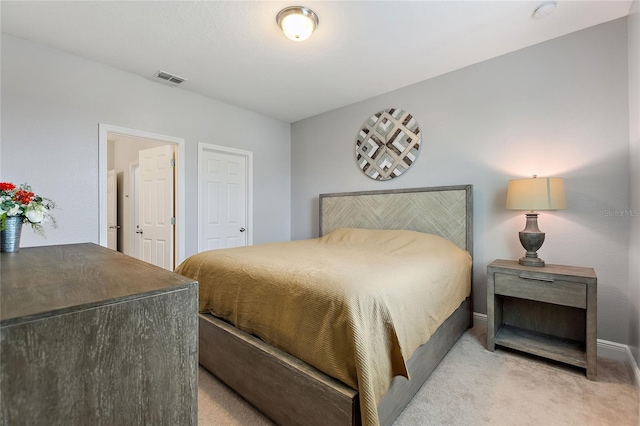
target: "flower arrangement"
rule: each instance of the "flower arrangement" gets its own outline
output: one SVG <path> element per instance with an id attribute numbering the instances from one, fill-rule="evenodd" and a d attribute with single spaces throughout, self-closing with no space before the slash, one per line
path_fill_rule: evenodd
<path id="1" fill-rule="evenodd" d="M 42 224 L 50 220 L 54 228 L 56 225 L 55 219 L 51 216 L 50 211 L 55 208 L 55 203 L 51 200 L 35 194 L 29 185 L 25 184 L 17 186 L 12 183 L 6 182 L 0 182 L 0 230 L 4 230 L 7 217 L 12 217 L 17 216 L 22 218 L 22 223 L 29 223 L 37 234 L 44 236 L 44 230 Z"/>

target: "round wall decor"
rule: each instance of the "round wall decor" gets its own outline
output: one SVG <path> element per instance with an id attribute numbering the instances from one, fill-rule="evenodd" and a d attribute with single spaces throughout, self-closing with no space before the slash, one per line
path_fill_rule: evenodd
<path id="1" fill-rule="evenodd" d="M 361 170 L 369 177 L 376 180 L 388 180 L 401 175 L 413 165 L 417 158 L 421 147 L 421 137 L 418 123 L 411 114 L 403 110 L 395 108 L 391 108 L 372 115 L 362 126 L 357 137 L 355 150 L 356 154 L 356 160 Z"/>

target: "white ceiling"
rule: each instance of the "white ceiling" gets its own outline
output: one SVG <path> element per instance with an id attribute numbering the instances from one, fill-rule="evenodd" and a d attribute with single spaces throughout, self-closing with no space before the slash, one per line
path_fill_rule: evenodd
<path id="1" fill-rule="evenodd" d="M 627 15 L 632 1 L 559 1 L 556 12 L 542 19 L 533 18 L 532 12 L 542 1 L 306 1 L 300 3 L 315 10 L 320 21 L 317 31 L 306 42 L 294 42 L 286 39 L 274 20 L 278 11 L 287 6 L 298 5 L 298 1 L 115 1 L 79 2 L 56 1 L 34 2 L 2 0 L 1 7 L 3 32 L 62 50 L 149 78 L 160 68 L 188 79 L 178 90 L 189 90 L 288 122 L 292 122 L 353 103 L 503 54 Z"/>

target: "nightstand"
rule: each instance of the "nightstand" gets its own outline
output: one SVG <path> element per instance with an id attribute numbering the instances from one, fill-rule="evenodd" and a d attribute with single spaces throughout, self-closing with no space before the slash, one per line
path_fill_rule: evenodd
<path id="1" fill-rule="evenodd" d="M 587 379 L 594 380 L 597 375 L 596 359 L 597 297 L 597 278 L 592 268 L 577 267 L 548 264 L 544 267 L 531 267 L 520 265 L 517 261 L 497 260 L 488 265 L 487 300 L 487 346 L 490 351 L 494 351 L 496 346 L 506 347 L 587 369 L 586 370 Z"/>

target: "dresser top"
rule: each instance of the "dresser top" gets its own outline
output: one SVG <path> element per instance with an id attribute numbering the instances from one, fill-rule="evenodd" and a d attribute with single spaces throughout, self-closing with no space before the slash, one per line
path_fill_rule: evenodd
<path id="1" fill-rule="evenodd" d="M 106 304 L 146 297 L 154 294 L 179 290 L 197 281 L 191 279 L 109 249 L 91 243 L 25 248 L 15 253 L 0 253 L 0 324 L 4 326 L 51 315 L 87 309 Z"/>

